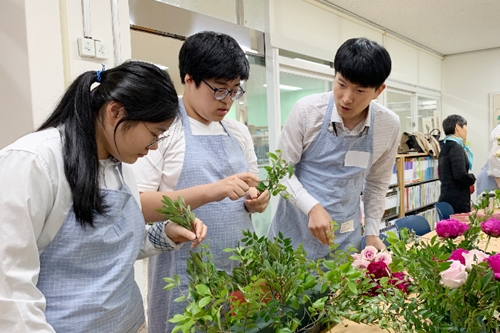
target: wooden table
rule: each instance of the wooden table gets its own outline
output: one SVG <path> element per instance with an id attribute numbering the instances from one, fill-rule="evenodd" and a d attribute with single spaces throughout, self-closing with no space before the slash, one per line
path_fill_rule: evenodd
<path id="1" fill-rule="evenodd" d="M 343 324 L 339 324 L 333 327 L 332 329 L 323 331 L 322 333 L 375 333 L 388 332 L 385 330 L 383 330 L 376 326 L 372 326 L 364 324 L 358 324 L 348 320 L 343 320 Z M 347 327 L 344 325 L 348 325 Z"/>

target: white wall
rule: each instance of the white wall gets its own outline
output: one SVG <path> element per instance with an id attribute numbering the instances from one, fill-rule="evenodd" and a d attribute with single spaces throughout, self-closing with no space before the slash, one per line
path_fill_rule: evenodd
<path id="1" fill-rule="evenodd" d="M 333 61 L 337 49 L 347 39 L 357 37 L 363 37 L 373 40 L 386 47 L 392 58 L 392 71 L 389 79 L 434 90 L 441 90 L 441 57 L 428 52 L 388 34 L 382 30 L 343 14 L 312 0 L 269 0 L 268 7 L 271 16 L 270 29 L 270 42 L 273 47 L 287 50 L 329 61 Z"/>
<path id="2" fill-rule="evenodd" d="M 442 68 L 442 104 L 443 118 L 451 114 L 460 114 L 468 121 L 468 140 L 474 156 L 473 172 L 476 176 L 486 161 L 488 150 L 490 129 L 489 114 L 489 92 L 500 92 L 500 49 L 468 53 L 444 57 Z"/>
<path id="3" fill-rule="evenodd" d="M 20 136 L 31 131 L 33 127 L 33 120 L 31 112 L 31 104 L 32 100 L 30 83 L 29 63 L 25 6 L 23 1 L 13 0 L 4 0 L 0 2 L 0 64 L 0 149 Z"/>

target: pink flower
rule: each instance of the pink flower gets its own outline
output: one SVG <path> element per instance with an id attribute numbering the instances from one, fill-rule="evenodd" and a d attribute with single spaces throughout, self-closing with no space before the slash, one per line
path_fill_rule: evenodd
<path id="1" fill-rule="evenodd" d="M 460 263 L 460 261 L 452 260 L 451 266 L 446 270 L 440 273 L 441 279 L 440 283 L 445 286 L 453 289 L 457 288 L 463 285 L 466 281 L 468 274 L 466 270 L 465 271 L 465 266 Z"/>
<path id="2" fill-rule="evenodd" d="M 463 253 L 463 258 L 465 259 L 465 263 L 461 263 L 466 266 L 466 270 L 470 271 L 472 268 L 472 264 L 477 265 L 477 264 L 482 262 L 487 258 L 490 256 L 488 255 L 483 252 L 482 251 L 473 249 L 473 250 L 468 251 L 468 253 Z"/>
<path id="3" fill-rule="evenodd" d="M 362 259 L 361 258 L 361 254 L 357 253 L 355 253 L 351 255 L 354 260 L 354 261 Z"/>
<path id="4" fill-rule="evenodd" d="M 361 251 L 361 255 L 364 260 L 372 261 L 375 257 L 378 251 L 377 250 L 374 246 L 367 246 Z"/>
<path id="5" fill-rule="evenodd" d="M 500 235 L 500 220 L 498 220 L 494 218 L 490 218 L 485 222 L 481 223 L 481 229 L 487 234 L 493 237 L 499 237 Z"/>
<path id="6" fill-rule="evenodd" d="M 385 251 L 383 252 L 377 253 L 373 261 L 377 262 L 380 261 L 384 262 L 386 265 L 390 265 L 388 264 L 392 263 L 392 257 L 390 253 Z"/>
<path id="7" fill-rule="evenodd" d="M 463 255 L 465 252 L 465 254 L 469 252 L 470 251 L 463 249 L 459 248 L 455 250 L 454 250 L 448 259 L 449 260 L 456 260 L 462 262 L 460 263 L 464 265 L 466 264 L 465 259 Z"/>
<path id="8" fill-rule="evenodd" d="M 372 262 L 366 260 L 360 259 L 356 260 L 355 260 L 352 265 L 353 267 L 357 267 L 361 269 L 367 269 L 369 264 Z"/>
<path id="9" fill-rule="evenodd" d="M 436 225 L 435 229 L 438 236 L 444 238 L 455 238 L 462 235 L 469 229 L 468 225 L 457 220 L 451 219 L 439 221 Z"/>
<path id="10" fill-rule="evenodd" d="M 494 273 L 495 279 L 500 280 L 500 253 L 497 253 L 484 260 L 487 261 Z"/>
<path id="11" fill-rule="evenodd" d="M 377 278 L 388 277 L 390 272 L 388 266 L 384 262 L 380 261 L 376 262 L 372 262 L 368 265 L 367 269 L 369 274 L 370 274 L 375 278 Z"/>

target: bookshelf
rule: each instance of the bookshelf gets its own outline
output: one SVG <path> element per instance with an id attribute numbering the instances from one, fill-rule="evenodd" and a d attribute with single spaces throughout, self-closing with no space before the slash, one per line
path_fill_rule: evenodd
<path id="1" fill-rule="evenodd" d="M 440 183 L 438 177 L 438 160 L 424 153 L 412 153 L 408 154 L 399 154 L 396 156 L 395 169 L 397 180 L 397 186 L 399 193 L 399 212 L 398 217 L 403 217 L 407 215 L 416 214 L 423 216 L 430 222 L 432 230 L 437 219 L 437 213 L 434 206 L 439 199 L 440 191 Z"/>

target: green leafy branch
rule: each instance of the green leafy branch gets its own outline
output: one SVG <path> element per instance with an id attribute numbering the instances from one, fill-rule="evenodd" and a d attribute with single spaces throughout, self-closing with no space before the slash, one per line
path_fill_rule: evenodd
<path id="1" fill-rule="evenodd" d="M 259 182 L 256 188 L 260 193 L 264 192 L 267 188 L 272 196 L 276 196 L 287 188 L 279 182 L 286 176 L 291 177 L 294 171 L 294 167 L 286 162 L 282 157 L 282 153 L 280 150 L 276 150 L 275 153 L 268 152 L 267 154 L 270 160 L 270 165 L 264 167 L 267 172 L 267 180 Z M 292 195 L 286 194 L 282 196 L 285 199 L 287 199 Z"/>
<path id="2" fill-rule="evenodd" d="M 194 232 L 194 228 L 195 214 L 191 210 L 189 205 L 186 205 L 183 197 L 179 197 L 175 202 L 167 196 L 163 196 L 162 202 L 164 206 L 156 211 L 162 214 L 165 219 L 177 224 L 189 230 Z"/>

